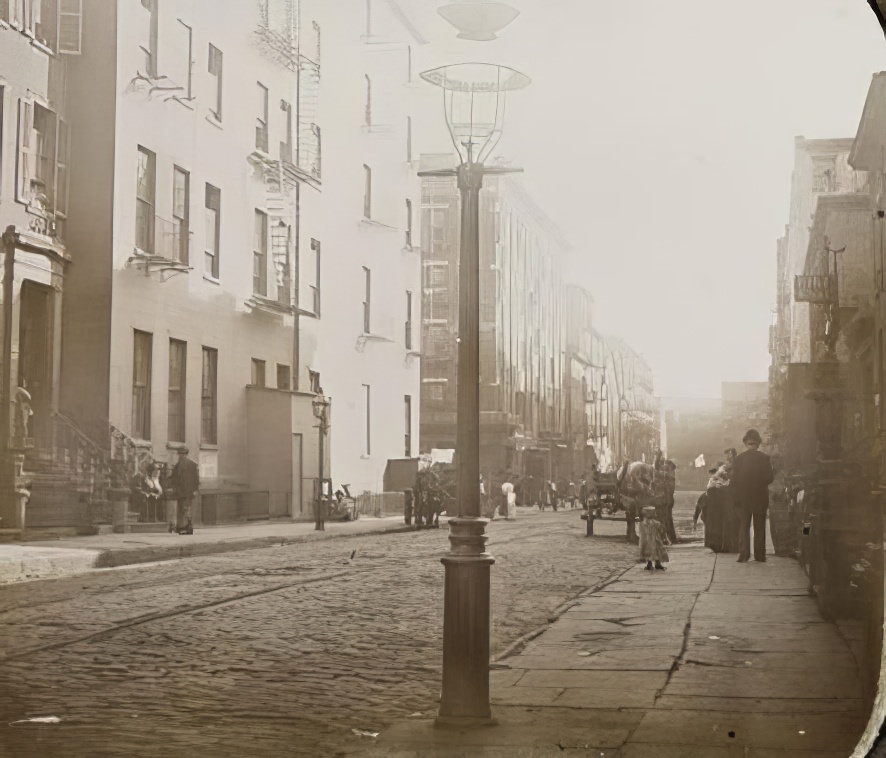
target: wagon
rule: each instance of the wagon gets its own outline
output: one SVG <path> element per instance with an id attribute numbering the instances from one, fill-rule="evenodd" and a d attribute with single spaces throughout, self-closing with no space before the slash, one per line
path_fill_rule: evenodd
<path id="1" fill-rule="evenodd" d="M 596 518 L 602 518 L 604 514 L 611 515 L 624 510 L 616 472 L 597 472 L 594 477 L 594 491 L 589 503 L 589 510 L 593 512 Z"/>

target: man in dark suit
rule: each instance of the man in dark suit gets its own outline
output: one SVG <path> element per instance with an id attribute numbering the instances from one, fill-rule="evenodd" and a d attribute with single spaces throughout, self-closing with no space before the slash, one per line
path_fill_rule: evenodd
<path id="1" fill-rule="evenodd" d="M 180 534 L 193 534 L 191 511 L 193 500 L 199 489 L 199 471 L 196 462 L 188 457 L 189 451 L 186 446 L 178 450 L 178 461 L 172 470 L 171 483 L 178 502 L 175 531 Z"/>
<path id="2" fill-rule="evenodd" d="M 766 558 L 765 553 L 765 535 L 766 513 L 769 502 L 768 486 L 773 480 L 774 476 L 770 458 L 758 449 L 762 442 L 759 432 L 753 428 L 746 432 L 742 440 L 747 449 L 734 459 L 730 481 L 730 486 L 739 515 L 739 562 L 748 562 L 750 555 L 750 528 L 753 521 L 754 541 L 754 561 L 764 562 Z"/>

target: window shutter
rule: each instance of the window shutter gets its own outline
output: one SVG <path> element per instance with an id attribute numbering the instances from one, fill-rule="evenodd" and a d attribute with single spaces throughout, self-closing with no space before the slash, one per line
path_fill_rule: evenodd
<path id="1" fill-rule="evenodd" d="M 82 54 L 82 0 L 58 0 L 57 51 L 63 54 Z"/>
<path id="2" fill-rule="evenodd" d="M 68 200 L 68 164 L 70 152 L 70 135 L 67 122 L 59 117 L 57 134 L 56 153 L 55 202 L 55 212 L 62 216 L 67 216 Z"/>
<path id="3" fill-rule="evenodd" d="M 18 147 L 16 185 L 16 201 L 27 203 L 30 199 L 32 141 L 33 105 L 26 101 L 19 99 L 18 126 Z"/>

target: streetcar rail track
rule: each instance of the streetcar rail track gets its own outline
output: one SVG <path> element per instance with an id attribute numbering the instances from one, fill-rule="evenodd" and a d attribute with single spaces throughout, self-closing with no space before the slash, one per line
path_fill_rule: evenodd
<path id="1" fill-rule="evenodd" d="M 107 628 L 74 637 L 6 653 L 0 652 L 0 660 L 9 661 L 24 659 L 46 652 L 111 637 L 121 632 L 143 625 L 200 612 L 205 610 L 303 586 L 314 585 L 381 569 L 389 570 L 393 567 L 412 565 L 414 557 L 406 556 L 364 555 L 362 559 L 375 561 L 360 566 L 361 555 L 358 551 L 354 559 L 341 558 L 337 561 L 347 565 L 346 569 L 317 576 L 303 576 L 296 580 L 235 593 L 209 601 L 144 614 L 119 621 Z M 545 525 L 544 533 L 523 534 L 494 540 L 492 548 L 538 541 L 550 537 L 552 531 L 572 532 L 568 524 Z M 229 575 L 246 575 L 274 579 L 281 575 L 273 569 L 266 569 L 267 573 L 256 573 L 248 568 L 234 571 L 207 572 L 198 576 L 187 576 L 186 581 Z M 141 587 L 152 586 L 151 581 L 141 581 L 120 583 L 114 588 L 129 591 Z M 51 605 L 60 601 L 56 598 L 39 604 L 26 604 L 31 610 L 37 605 Z M 298 569 L 321 571 L 325 568 L 321 560 L 315 569 L 298 565 Z M 375 540 L 393 537 L 394 533 L 381 533 L 372 535 Z M 16 610 L 22 606 L 15 606 L 0 611 L 0 617 Z M 79 582 L 84 579 L 83 575 L 69 578 Z M 429 530 L 416 530 L 415 535 L 426 534 Z M 440 550 L 439 558 L 444 555 L 446 551 Z"/>

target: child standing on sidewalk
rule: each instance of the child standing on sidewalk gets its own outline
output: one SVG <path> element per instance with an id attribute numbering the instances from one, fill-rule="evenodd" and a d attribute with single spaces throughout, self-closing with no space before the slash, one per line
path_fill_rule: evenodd
<path id="1" fill-rule="evenodd" d="M 645 570 L 653 571 L 653 561 L 655 570 L 666 570 L 661 561 L 669 562 L 669 557 L 665 547 L 665 527 L 656 517 L 656 510 L 654 506 L 646 506 L 642 508 L 642 519 L 639 529 L 639 545 L 641 557 L 646 562 Z"/>

